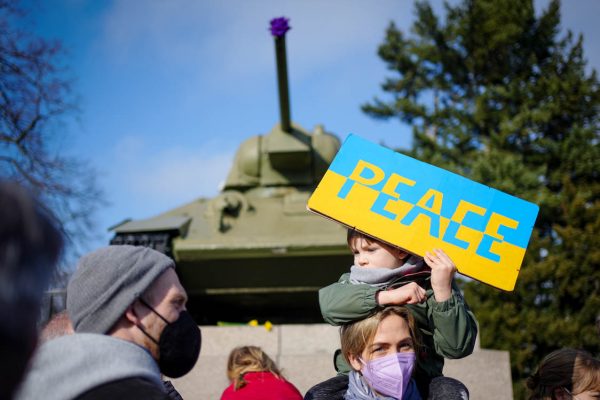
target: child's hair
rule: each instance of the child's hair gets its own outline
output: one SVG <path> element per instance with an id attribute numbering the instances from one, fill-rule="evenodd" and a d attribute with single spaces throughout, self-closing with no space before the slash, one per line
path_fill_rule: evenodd
<path id="1" fill-rule="evenodd" d="M 254 346 L 241 346 L 233 349 L 230 353 L 227 365 L 227 373 L 228 379 L 234 383 L 234 389 L 237 390 L 248 384 L 242 377 L 249 372 L 269 372 L 281 379 L 282 375 L 276 364 L 260 347 Z"/>
<path id="2" fill-rule="evenodd" d="M 548 399 L 555 399 L 556 390 L 567 390 L 568 392 L 576 394 L 590 390 L 600 391 L 600 360 L 593 358 L 591 354 L 583 350 L 565 348 L 553 352 L 546 356 L 540 363 L 535 373 L 525 382 L 530 391 L 529 400 Z"/>
<path id="3" fill-rule="evenodd" d="M 420 336 L 414 318 L 408 309 L 402 306 L 389 306 L 377 311 L 367 318 L 342 326 L 340 333 L 342 353 L 349 363 L 350 356 L 356 357 L 360 357 L 364 349 L 373 342 L 378 326 L 383 320 L 391 315 L 396 315 L 405 320 L 408 325 L 411 338 L 413 342 L 413 347 L 417 355 L 419 354 L 420 340 Z"/>
<path id="4" fill-rule="evenodd" d="M 353 246 L 352 242 L 357 239 L 361 239 L 365 240 L 369 244 L 376 243 L 388 249 L 395 257 L 400 258 L 398 255 L 399 250 L 405 257 L 410 253 L 405 250 L 389 244 L 386 242 L 359 231 L 353 228 L 348 228 L 347 233 L 347 246 L 353 251 L 357 250 Z"/>
<path id="5" fill-rule="evenodd" d="M 351 246 L 351 242 L 355 239 L 363 239 L 369 243 L 374 242 L 378 242 L 378 240 L 377 239 L 372 237 L 353 228 L 348 228 L 347 233 L 347 243 L 350 248 Z"/>

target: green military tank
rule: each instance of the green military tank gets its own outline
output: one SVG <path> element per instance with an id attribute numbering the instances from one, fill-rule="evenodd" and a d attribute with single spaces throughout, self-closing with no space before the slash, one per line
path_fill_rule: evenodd
<path id="1" fill-rule="evenodd" d="M 291 122 L 289 108 L 285 40 L 288 19 L 278 18 L 271 21 L 271 29 L 275 42 L 281 121 L 266 134 L 251 137 L 240 145 L 222 191 L 214 198 L 202 198 L 151 218 L 142 220 L 128 220 L 111 228 L 116 233 L 110 244 L 128 244 L 148 246 L 172 256 L 176 261 L 178 274 L 190 297 L 189 308 L 199 324 L 213 324 L 219 321 L 246 322 L 253 319 L 270 321 L 274 323 L 300 323 L 321 322 L 317 292 L 319 288 L 335 281 L 350 265 L 351 257 L 346 245 L 344 227 L 306 211 L 306 203 L 340 146 L 339 139 L 318 125 L 312 133 Z"/>

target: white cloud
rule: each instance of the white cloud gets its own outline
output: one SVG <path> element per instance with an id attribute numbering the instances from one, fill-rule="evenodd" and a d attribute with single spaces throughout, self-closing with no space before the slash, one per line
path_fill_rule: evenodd
<path id="1" fill-rule="evenodd" d="M 156 147 L 144 142 L 142 136 L 130 135 L 124 137 L 115 145 L 112 162 L 107 167 L 115 188 L 111 196 L 113 205 L 118 206 L 135 204 L 136 218 L 145 218 L 183 204 L 199 197 L 211 197 L 218 193 L 219 185 L 226 177 L 234 155 L 228 151 L 219 151 L 215 142 L 209 142 L 201 147 L 185 147 L 178 145 L 167 147 Z"/>
<path id="2" fill-rule="evenodd" d="M 139 136 L 133 135 L 127 135 L 120 139 L 115 145 L 114 150 L 114 154 L 117 159 L 121 160 L 125 160 L 133 154 L 139 154 L 143 151 L 144 147 L 144 143 L 143 139 Z"/>
<path id="3" fill-rule="evenodd" d="M 213 196 L 218 193 L 219 185 L 225 178 L 229 170 L 233 156 L 228 153 L 207 153 L 201 149 L 194 149 L 172 148 L 151 156 L 151 162 L 146 168 L 142 168 L 132 172 L 136 182 L 134 189 L 143 195 L 150 196 L 158 200 L 172 201 L 176 204 L 177 200 L 186 201 L 192 198 Z"/>

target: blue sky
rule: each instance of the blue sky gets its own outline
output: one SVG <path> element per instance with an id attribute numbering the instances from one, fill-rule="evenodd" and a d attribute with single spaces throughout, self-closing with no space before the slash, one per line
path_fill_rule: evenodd
<path id="1" fill-rule="evenodd" d="M 78 123 L 69 125 L 63 150 L 88 161 L 98 171 L 100 183 L 110 204 L 97 215 L 98 239 L 89 249 L 109 243 L 108 227 L 126 218 L 147 218 L 197 198 L 214 196 L 225 177 L 239 143 L 250 136 L 268 133 L 279 118 L 273 41 L 268 31 L 269 21 L 272 17 L 287 16 L 293 29 L 286 34 L 292 120 L 311 132 L 318 123 L 343 139 L 351 132 L 391 147 L 410 146 L 411 129 L 395 121 L 382 122 L 370 119 L 360 111 L 360 105 L 381 93 L 379 86 L 386 74 L 385 66 L 375 54 L 390 20 L 407 33 L 413 19 L 413 2 L 398 0 L 222 0 L 122 0 L 118 1 L 72 0 L 29 1 L 24 2 L 29 11 L 27 22 L 42 37 L 60 40 L 68 52 L 66 62 L 75 80 L 75 91 L 81 100 L 81 113 Z M 591 67 L 600 70 L 600 48 L 597 19 L 600 14 L 600 2 L 596 0 L 578 0 L 563 3 L 562 27 L 584 35 L 585 53 Z M 538 10 L 549 2 L 540 0 L 535 3 Z M 441 1 L 431 1 L 435 8 L 441 11 Z"/>

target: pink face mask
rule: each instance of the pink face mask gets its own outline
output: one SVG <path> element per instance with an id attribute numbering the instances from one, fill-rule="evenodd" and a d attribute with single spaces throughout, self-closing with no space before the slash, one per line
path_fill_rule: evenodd
<path id="1" fill-rule="evenodd" d="M 390 396 L 397 399 L 401 399 L 411 379 L 416 357 L 415 352 L 399 352 L 383 357 L 374 359 L 367 362 L 361 360 L 364 366 L 361 372 L 368 384 L 376 391 L 384 395 Z"/>

